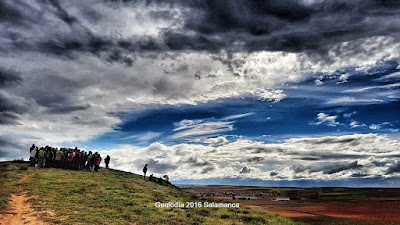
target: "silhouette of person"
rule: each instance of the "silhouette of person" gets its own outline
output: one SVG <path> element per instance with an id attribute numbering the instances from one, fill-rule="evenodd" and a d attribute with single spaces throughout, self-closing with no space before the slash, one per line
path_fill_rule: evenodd
<path id="1" fill-rule="evenodd" d="M 108 154 L 104 161 L 106 165 L 106 168 L 109 168 L 110 157 Z"/>
<path id="2" fill-rule="evenodd" d="M 144 177 L 144 181 L 146 176 L 147 171 L 147 163 L 143 169 Z"/>
<path id="3" fill-rule="evenodd" d="M 169 178 L 168 175 L 164 175 L 163 177 L 166 181 L 168 183 L 169 182 Z"/>

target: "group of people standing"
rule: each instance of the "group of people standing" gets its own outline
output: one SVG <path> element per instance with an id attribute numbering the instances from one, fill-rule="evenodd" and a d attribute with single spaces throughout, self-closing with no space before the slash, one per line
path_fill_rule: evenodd
<path id="1" fill-rule="evenodd" d="M 59 168 L 75 170 L 81 170 L 86 169 L 92 171 L 99 171 L 102 158 L 98 152 L 92 153 L 91 151 L 87 152 L 76 147 L 74 148 L 54 148 L 49 146 L 43 147 L 37 147 L 33 144 L 30 148 L 30 166 L 42 168 Z M 169 184 L 169 178 L 166 174 L 161 178 L 156 178 L 152 173 L 149 177 L 149 181 L 158 182 L 156 183 L 162 184 L 164 183 Z M 110 157 L 108 154 L 104 161 L 106 168 L 109 168 Z M 148 169 L 146 164 L 143 169 L 144 176 L 144 180 L 146 180 L 146 174 Z"/>
<path id="2" fill-rule="evenodd" d="M 171 184 L 169 183 L 169 179 L 168 175 L 164 175 L 162 178 L 158 178 L 154 176 L 153 175 L 152 173 L 149 177 L 149 181 L 151 181 L 156 182 L 160 184 L 166 183 L 167 184 Z M 148 165 L 146 164 L 143 169 L 144 176 L 143 177 L 145 181 L 146 179 L 146 174 L 148 169 L 147 167 Z"/>
<path id="3" fill-rule="evenodd" d="M 54 148 L 49 146 L 43 147 L 37 147 L 33 144 L 30 149 L 30 166 L 33 166 L 41 168 L 59 168 L 77 170 L 87 169 L 91 171 L 97 171 L 99 170 L 102 159 L 98 152 L 92 153 L 91 151 L 87 152 L 83 150 L 78 149 L 77 147 L 73 148 Z M 110 161 L 110 156 L 107 155 L 104 161 L 107 169 Z"/>

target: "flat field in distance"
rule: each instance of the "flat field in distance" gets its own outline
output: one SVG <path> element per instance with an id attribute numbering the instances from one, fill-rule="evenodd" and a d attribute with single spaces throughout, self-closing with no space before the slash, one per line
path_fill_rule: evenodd
<path id="1" fill-rule="evenodd" d="M 280 188 L 272 187 L 221 186 L 192 186 L 188 185 L 181 187 L 187 191 L 193 193 L 200 197 L 221 200 L 239 202 L 241 206 L 263 211 L 275 213 L 281 216 L 290 218 L 295 221 L 302 222 L 308 224 L 393 224 L 400 224 L 400 188 L 346 188 L 336 187 L 306 188 L 284 187 Z M 240 200 L 244 198 L 248 198 L 248 200 Z M 237 197 L 234 201 L 233 196 Z"/>

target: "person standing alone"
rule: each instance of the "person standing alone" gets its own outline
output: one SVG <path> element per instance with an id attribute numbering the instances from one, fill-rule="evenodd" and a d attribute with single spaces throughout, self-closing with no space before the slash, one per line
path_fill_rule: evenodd
<path id="1" fill-rule="evenodd" d="M 144 181 L 146 176 L 147 171 L 147 163 L 143 169 L 144 177 Z"/>
<path id="2" fill-rule="evenodd" d="M 106 168 L 109 168 L 110 157 L 108 154 L 104 161 L 106 165 Z"/>

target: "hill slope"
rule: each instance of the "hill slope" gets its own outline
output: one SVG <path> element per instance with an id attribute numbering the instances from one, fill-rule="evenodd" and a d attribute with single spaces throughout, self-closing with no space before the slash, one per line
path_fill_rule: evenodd
<path id="1" fill-rule="evenodd" d="M 288 219 L 244 208 L 159 208 L 155 207 L 156 202 L 166 203 L 171 202 L 206 202 L 184 192 L 172 185 L 161 185 L 148 181 L 144 181 L 142 176 L 115 170 L 102 169 L 98 172 L 76 171 L 57 169 L 47 169 L 27 168 L 26 164 L 6 163 L 2 162 L 0 166 L 0 182 L 7 185 L 0 194 L 0 210 L 5 210 L 7 198 L 13 193 L 25 191 L 31 196 L 38 196 L 29 200 L 35 210 L 40 212 L 38 217 L 44 221 L 60 224 L 182 224 L 296 224 Z"/>

